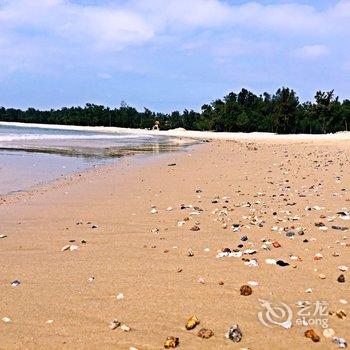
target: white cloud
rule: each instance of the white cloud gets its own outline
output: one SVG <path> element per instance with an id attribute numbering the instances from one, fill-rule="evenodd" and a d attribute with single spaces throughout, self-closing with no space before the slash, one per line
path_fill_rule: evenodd
<path id="1" fill-rule="evenodd" d="M 292 43 L 297 35 L 300 47 L 295 53 L 298 57 L 317 58 L 329 53 L 326 45 L 306 45 L 311 41 L 325 42 L 324 39 L 338 37 L 347 40 L 350 34 L 350 0 L 341 0 L 334 6 L 322 11 L 318 10 L 314 7 L 295 3 L 285 4 L 263 5 L 258 2 L 249 2 L 239 5 L 231 5 L 225 0 L 128 0 L 121 2 L 113 1 L 103 2 L 99 5 L 85 5 L 67 0 L 2 0 L 0 4 L 0 67 L 2 74 L 18 70 L 49 70 L 51 66 L 71 67 L 75 65 L 102 64 L 101 56 L 110 57 L 132 46 L 148 45 L 148 47 L 156 46 L 160 50 L 172 41 L 180 47 L 195 51 L 211 47 L 223 56 L 245 53 L 254 53 L 263 47 L 269 48 L 271 43 L 283 46 L 289 38 Z M 199 32 L 209 32 L 206 40 L 197 44 L 194 40 Z M 262 32 L 265 38 L 262 43 L 259 38 Z M 230 32 L 233 37 L 228 39 Z"/>
<path id="2" fill-rule="evenodd" d="M 317 59 L 327 55 L 331 52 L 330 51 L 328 47 L 324 45 L 306 45 L 294 51 L 295 56 L 304 59 Z"/>

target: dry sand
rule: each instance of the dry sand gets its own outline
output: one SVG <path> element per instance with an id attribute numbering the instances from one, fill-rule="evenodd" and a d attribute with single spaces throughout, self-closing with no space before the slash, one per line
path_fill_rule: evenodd
<path id="1" fill-rule="evenodd" d="M 161 155 L 143 160 L 137 156 L 123 159 L 119 165 L 91 171 L 26 195 L 5 198 L 0 207 L 0 233 L 8 237 L 0 239 L 0 349 L 162 349 L 167 336 L 179 336 L 181 349 L 337 349 L 336 345 L 324 337 L 320 326 L 307 327 L 295 325 L 298 300 L 327 301 L 330 310 L 343 310 L 349 315 L 349 305 L 340 304 L 339 299 L 350 301 L 350 275 L 345 271 L 345 284 L 337 281 L 340 265 L 350 266 L 350 249 L 349 232 L 332 229 L 333 225 L 350 226 L 350 221 L 341 220 L 336 213 L 350 210 L 350 142 L 259 143 L 251 144 L 228 141 L 216 141 L 192 147 L 184 152 Z M 287 303 L 294 312 L 292 329 L 275 326 L 268 328 L 260 323 L 257 316 L 262 309 L 258 299 Z M 257 259 L 259 267 L 247 267 L 241 258 L 230 257 L 216 258 L 217 251 L 227 247 L 233 249 L 240 244 L 245 245 L 239 250 L 254 249 L 258 252 L 242 258 Z M 325 317 L 338 336 L 350 340 L 349 316 L 341 319 L 334 315 Z M 226 330 L 237 323 L 244 334 L 242 341 L 236 344 L 225 338 Z M 259 282 L 250 296 L 240 296 L 240 287 L 251 280 Z M 119 328 L 111 331 L 107 325 L 114 318 L 131 327 L 131 332 L 124 332 Z M 185 323 L 191 315 L 196 315 L 202 323 L 191 331 L 185 330 Z M 311 327 L 322 337 L 317 344 L 304 336 L 304 332 Z M 209 339 L 198 338 L 197 331 L 203 327 L 211 329 L 215 335 Z M 262 249 L 262 239 L 280 242 L 281 248 Z M 265 264 L 267 258 L 280 259 L 291 264 L 285 267 Z M 285 233 L 272 231 L 273 226 L 295 231 L 294 239 L 287 237 Z M 180 209 L 181 204 L 200 207 L 199 215 L 189 215 L 199 209 Z M 78 246 L 78 250 L 61 252 L 62 247 L 70 244 Z M 322 221 L 329 229 L 324 231 L 314 225 Z M 242 224 L 239 232 L 233 232 L 231 224 Z M 181 228 L 176 225 L 186 217 L 191 217 Z M 199 222 L 200 231 L 191 231 L 195 221 Z M 20 286 L 11 286 L 12 280 L 21 280 Z M 318 210 L 304 210 L 308 206 L 325 208 Z M 157 213 L 151 214 L 152 205 L 156 205 Z M 117 300 L 118 293 L 123 293 L 125 299 Z M 193 250 L 194 257 L 187 256 L 189 248 Z M 324 257 L 319 260 L 314 258 L 318 252 Z M 1 321 L 4 316 L 12 320 L 8 323 Z M 304 228 L 305 235 L 299 235 L 300 227 Z M 248 241 L 240 241 L 245 234 Z M 332 215 L 334 222 L 326 221 Z M 150 231 L 159 228 L 159 234 Z M 321 273 L 325 275 L 325 279 L 318 278 Z M 205 284 L 197 282 L 201 277 Z"/>

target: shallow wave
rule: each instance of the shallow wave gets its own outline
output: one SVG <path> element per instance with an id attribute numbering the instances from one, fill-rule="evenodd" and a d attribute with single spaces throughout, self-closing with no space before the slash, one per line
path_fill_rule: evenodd
<path id="1" fill-rule="evenodd" d="M 131 134 L 121 135 L 99 135 L 95 134 L 91 135 L 65 135 L 61 134 L 57 135 L 41 134 L 8 134 L 6 135 L 0 135 L 0 142 L 18 141 L 37 140 L 96 140 L 102 140 L 106 139 L 110 140 L 133 139 L 150 139 L 154 137 L 151 135 L 135 135 Z"/>

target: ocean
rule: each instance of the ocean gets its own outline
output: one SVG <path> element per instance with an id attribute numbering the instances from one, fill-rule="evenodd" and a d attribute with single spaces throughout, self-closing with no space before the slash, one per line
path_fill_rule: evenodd
<path id="1" fill-rule="evenodd" d="M 168 137 L 151 135 L 142 135 L 122 133 L 113 133 L 73 130 L 15 126 L 6 126 L 0 125 L 0 195 L 4 195 L 9 193 L 28 190 L 49 182 L 66 176 L 72 173 L 78 172 L 109 163 L 118 161 L 119 157 L 140 152 L 156 153 L 175 149 L 174 140 Z"/>

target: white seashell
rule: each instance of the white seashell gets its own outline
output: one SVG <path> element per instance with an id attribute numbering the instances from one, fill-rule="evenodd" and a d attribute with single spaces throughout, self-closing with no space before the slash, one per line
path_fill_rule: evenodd
<path id="1" fill-rule="evenodd" d="M 258 282 L 254 281 L 248 281 L 247 284 L 251 286 L 257 286 L 258 284 Z"/>
<path id="2" fill-rule="evenodd" d="M 324 329 L 323 334 L 324 337 L 327 338 L 331 338 L 335 335 L 335 331 L 331 328 L 326 328 L 328 329 Z"/>
<path id="3" fill-rule="evenodd" d="M 74 251 L 79 249 L 79 247 L 75 245 L 70 245 L 69 249 L 70 251 Z"/>
<path id="4" fill-rule="evenodd" d="M 158 213 L 158 210 L 154 208 L 150 211 L 151 214 L 155 214 Z"/>
<path id="5" fill-rule="evenodd" d="M 62 247 L 61 249 L 62 253 L 64 251 L 66 251 L 70 249 L 70 245 L 66 245 Z"/>
<path id="6" fill-rule="evenodd" d="M 274 259 L 265 259 L 265 262 L 270 265 L 276 265 L 276 262 L 278 262 Z"/>
<path id="7" fill-rule="evenodd" d="M 198 283 L 205 284 L 205 282 L 204 278 L 200 277 L 199 279 L 198 277 Z"/>
<path id="8" fill-rule="evenodd" d="M 131 329 L 130 327 L 126 325 L 122 325 L 121 328 L 121 330 L 125 332 L 129 332 Z"/>
<path id="9" fill-rule="evenodd" d="M 7 236 L 8 235 L 1 234 L 0 237 L 0 239 L 6 238 Z"/>
<path id="10" fill-rule="evenodd" d="M 348 267 L 343 265 L 339 266 L 338 265 L 339 270 L 344 272 L 347 271 L 348 271 Z"/>
<path id="11" fill-rule="evenodd" d="M 124 299 L 124 297 L 123 293 L 119 293 L 116 298 L 118 299 L 116 300 L 120 300 Z"/>
<path id="12" fill-rule="evenodd" d="M 119 327 L 120 327 L 121 323 L 117 320 L 112 320 L 109 324 L 109 328 L 112 330 L 114 330 Z"/>
<path id="13" fill-rule="evenodd" d="M 339 302 L 344 305 L 348 304 L 348 301 L 344 299 L 340 299 Z"/>
<path id="14" fill-rule="evenodd" d="M 2 321 L 6 323 L 10 323 L 11 321 L 12 320 L 8 317 L 4 317 L 3 316 Z"/>
<path id="15" fill-rule="evenodd" d="M 52 324 L 54 321 L 53 320 L 49 320 L 45 323 L 48 324 Z"/>
<path id="16" fill-rule="evenodd" d="M 312 288 L 309 288 L 304 292 L 308 293 L 312 293 Z"/>
<path id="17" fill-rule="evenodd" d="M 211 250 L 209 248 L 205 248 L 204 250 L 205 252 L 209 252 Z"/>
<path id="18" fill-rule="evenodd" d="M 173 209 L 171 206 L 167 208 L 166 211 L 172 211 Z"/>

